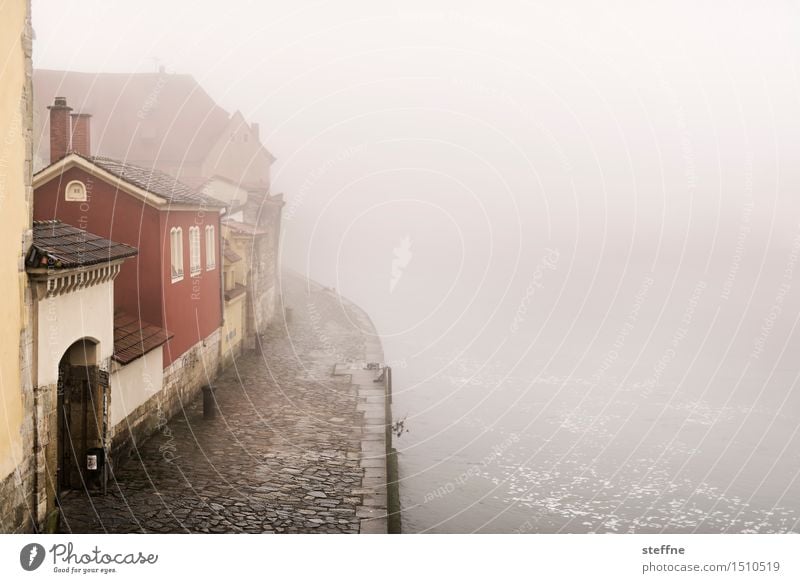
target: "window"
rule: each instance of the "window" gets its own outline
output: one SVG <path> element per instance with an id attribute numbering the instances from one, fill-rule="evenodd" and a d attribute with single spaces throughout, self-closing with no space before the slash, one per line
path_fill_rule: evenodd
<path id="1" fill-rule="evenodd" d="M 211 225 L 205 226 L 206 265 L 206 270 L 213 270 L 216 266 L 216 251 L 215 228 Z"/>
<path id="2" fill-rule="evenodd" d="M 198 226 L 194 226 L 189 228 L 190 258 L 190 275 L 195 276 L 201 272 L 200 230 Z"/>
<path id="3" fill-rule="evenodd" d="M 71 201 L 83 202 L 87 201 L 87 190 L 85 184 L 77 180 L 73 180 L 66 185 L 65 192 L 65 201 Z"/>
<path id="4" fill-rule="evenodd" d="M 171 266 L 172 283 L 174 283 L 183 279 L 183 250 L 182 229 L 179 227 L 173 227 L 170 231 Z"/>

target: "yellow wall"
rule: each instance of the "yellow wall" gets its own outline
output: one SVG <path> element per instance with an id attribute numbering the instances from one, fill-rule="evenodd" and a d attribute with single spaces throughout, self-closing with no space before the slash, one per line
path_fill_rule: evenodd
<path id="1" fill-rule="evenodd" d="M 229 302 L 225 301 L 225 320 L 222 329 L 221 353 L 223 361 L 227 363 L 239 349 L 244 335 L 244 319 L 245 295 L 243 295 Z"/>
<path id="2" fill-rule="evenodd" d="M 236 283 L 247 286 L 247 268 L 251 265 L 250 248 L 253 244 L 248 237 L 236 236 L 227 229 L 226 229 L 223 235 L 232 249 L 243 259 L 232 264 L 235 273 Z"/>
<path id="3" fill-rule="evenodd" d="M 9 475 L 31 448 L 33 444 L 23 444 L 21 434 L 23 418 L 23 377 L 21 370 L 20 334 L 27 322 L 24 294 L 28 279 L 21 263 L 24 246 L 23 240 L 29 228 L 30 215 L 28 186 L 30 168 L 27 164 L 30 145 L 29 62 L 26 58 L 25 41 L 28 10 L 28 0 L 0 0 L 0 225 L 0 320 L 4 330 L 0 337 L 0 480 Z"/>

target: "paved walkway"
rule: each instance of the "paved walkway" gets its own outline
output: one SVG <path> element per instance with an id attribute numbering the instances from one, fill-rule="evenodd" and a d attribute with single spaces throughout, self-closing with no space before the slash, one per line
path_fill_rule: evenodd
<path id="1" fill-rule="evenodd" d="M 278 532 L 357 533 L 362 519 L 370 515 L 362 505 L 373 492 L 365 490 L 363 461 L 364 414 L 357 383 L 351 383 L 349 376 L 332 376 L 335 363 L 376 357 L 376 342 L 360 330 L 373 328 L 361 311 L 342 303 L 333 292 L 312 284 L 310 295 L 302 278 L 284 275 L 284 301 L 294 309 L 288 333 L 282 327 L 271 332 L 260 351 L 242 356 L 216 383 L 220 412 L 215 420 L 202 419 L 202 395 L 139 449 L 138 455 L 117 466 L 106 496 L 73 493 L 64 499 L 61 529 L 65 532 Z"/>

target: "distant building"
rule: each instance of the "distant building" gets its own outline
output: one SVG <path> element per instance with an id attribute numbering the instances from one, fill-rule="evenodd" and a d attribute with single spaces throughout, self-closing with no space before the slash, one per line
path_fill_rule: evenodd
<path id="1" fill-rule="evenodd" d="M 30 6 L 28 0 L 8 0 L 0 3 L 0 54 L 2 58 L 0 89 L 0 214 L 2 221 L 0 232 L 0 319 L 4 327 L 0 338 L 0 532 L 28 532 L 34 527 L 32 516 L 34 485 L 37 479 L 33 447 L 36 431 L 33 409 L 36 398 L 32 384 L 32 300 L 24 265 L 24 260 L 31 242 L 31 174 L 32 162 L 31 135 L 32 115 Z"/>
<path id="2" fill-rule="evenodd" d="M 225 302 L 224 307 L 224 321 L 222 333 L 222 357 L 223 366 L 230 365 L 246 346 L 248 330 L 247 317 L 247 301 L 246 272 L 244 268 L 243 257 L 234 251 L 229 241 L 225 238 L 223 254 L 223 290 Z"/>
<path id="3" fill-rule="evenodd" d="M 218 373 L 223 312 L 220 218 L 224 205 L 156 169 L 142 167 L 105 157 L 91 156 L 91 119 L 88 115 L 72 113 L 66 99 L 58 97 L 50 107 L 50 156 L 53 162 L 34 175 L 34 218 L 41 221 L 56 219 L 79 228 L 137 248 L 140 254 L 123 265 L 114 285 L 115 335 L 115 368 L 111 370 L 124 389 L 124 409 L 115 406 L 121 402 L 112 396 L 113 450 L 117 456 L 154 431 L 159 418 L 168 418 L 191 400 L 203 384 L 208 384 Z M 138 373 L 123 373 L 116 365 L 132 366 L 137 358 Z M 159 375 L 150 372 L 163 365 Z M 136 341 L 130 344 L 129 333 Z M 157 349 L 159 356 L 149 354 Z"/>
<path id="4" fill-rule="evenodd" d="M 257 307 L 264 317 L 252 320 L 260 327 L 252 333 L 261 333 L 275 316 L 278 305 L 278 262 L 283 196 L 271 194 L 271 166 L 275 159 L 262 143 L 258 125 L 247 121 L 240 112 L 228 113 L 211 98 L 192 76 L 161 72 L 131 74 L 36 70 L 33 77 L 35 92 L 34 123 L 36 170 L 43 168 L 49 162 L 48 137 L 51 133 L 48 109 L 55 96 L 64 96 L 78 110 L 92 112 L 93 118 L 89 138 L 97 155 L 123 161 L 127 164 L 161 171 L 205 194 L 224 202 L 231 214 L 241 213 L 241 222 L 254 225 L 269 234 L 259 244 L 257 263 L 264 266 L 256 270 L 251 284 L 267 302 Z"/>
<path id="5" fill-rule="evenodd" d="M 92 112 L 94 122 L 92 140 L 98 154 L 148 168 L 153 167 L 179 179 L 183 183 L 197 187 L 214 177 L 224 178 L 252 193 L 264 195 L 270 191 L 270 168 L 275 158 L 261 143 L 258 126 L 247 122 L 239 112 L 230 114 L 218 105 L 190 75 L 160 73 L 85 73 L 69 71 L 35 70 L 33 79 L 35 92 L 34 121 L 36 148 L 36 171 L 48 163 L 49 116 L 46 111 L 55 96 L 64 96 L 77 110 Z"/>
<path id="6" fill-rule="evenodd" d="M 226 291 L 229 284 L 240 287 L 247 292 L 243 315 L 244 329 L 244 347 L 251 349 L 257 348 L 256 336 L 264 331 L 269 323 L 271 316 L 270 307 L 276 304 L 275 287 L 266 283 L 276 280 L 274 256 L 270 255 L 274 249 L 272 238 L 274 233 L 254 225 L 230 218 L 222 220 L 224 242 L 228 251 L 225 256 L 225 270 L 231 274 L 230 280 L 226 281 Z"/>

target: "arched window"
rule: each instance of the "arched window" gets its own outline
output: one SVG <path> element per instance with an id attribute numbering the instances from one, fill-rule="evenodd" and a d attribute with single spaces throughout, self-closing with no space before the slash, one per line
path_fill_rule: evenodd
<path id="1" fill-rule="evenodd" d="M 200 230 L 198 226 L 194 226 L 189 228 L 190 248 L 190 272 L 191 276 L 197 276 L 201 271 L 201 261 L 200 238 Z"/>
<path id="2" fill-rule="evenodd" d="M 216 266 L 216 252 L 215 229 L 213 225 L 209 225 L 205 227 L 206 264 L 206 270 L 214 270 Z"/>
<path id="3" fill-rule="evenodd" d="M 183 279 L 183 251 L 182 228 L 178 227 L 173 227 L 170 231 L 171 266 L 172 283 L 174 283 Z"/>

